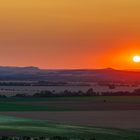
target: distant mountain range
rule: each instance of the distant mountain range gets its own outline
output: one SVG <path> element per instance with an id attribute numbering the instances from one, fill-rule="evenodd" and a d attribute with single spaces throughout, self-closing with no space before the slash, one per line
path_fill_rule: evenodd
<path id="1" fill-rule="evenodd" d="M 1 65 L 0 70 L 0 80 L 37 80 L 56 81 L 62 81 L 69 82 L 67 81 L 74 82 L 86 82 L 105 81 L 140 81 L 140 72 L 136 71 L 121 70 L 117 70 L 109 68 L 103 69 L 93 69 L 89 70 L 84 69 L 66 70 L 50 70 L 40 69 L 37 67 L 2 67 Z"/>

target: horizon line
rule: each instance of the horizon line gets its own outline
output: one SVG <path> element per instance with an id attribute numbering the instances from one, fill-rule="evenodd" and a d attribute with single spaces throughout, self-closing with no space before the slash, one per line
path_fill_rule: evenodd
<path id="1" fill-rule="evenodd" d="M 30 67 L 37 68 L 41 70 L 95 70 L 110 69 L 115 70 L 130 71 L 140 71 L 140 69 L 122 69 L 110 67 L 106 67 L 96 68 L 46 68 L 32 65 L 18 66 L 20 65 L 16 66 L 18 65 L 0 65 L 0 67 L 13 67 L 22 68 L 26 68 Z"/>

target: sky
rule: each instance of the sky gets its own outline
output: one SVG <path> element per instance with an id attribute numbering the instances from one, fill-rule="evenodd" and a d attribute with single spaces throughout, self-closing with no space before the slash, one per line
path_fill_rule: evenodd
<path id="1" fill-rule="evenodd" d="M 117 69 L 135 69 L 140 68 L 140 63 L 134 63 L 131 58 L 135 55 L 140 55 L 140 0 L 1 0 L 0 3 L 0 65 L 5 66 L 35 66 L 47 69 L 73 69 L 77 68 L 79 69 L 84 68 L 88 69 L 99 68 L 105 68 L 109 67 Z"/>

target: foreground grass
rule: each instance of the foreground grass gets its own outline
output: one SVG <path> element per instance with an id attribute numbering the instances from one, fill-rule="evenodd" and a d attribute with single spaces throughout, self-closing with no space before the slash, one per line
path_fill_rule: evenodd
<path id="1" fill-rule="evenodd" d="M 0 116 L 0 132 L 8 132 L 10 136 L 12 133 L 21 136 L 19 135 L 26 136 L 45 136 L 49 137 L 58 136 L 76 139 L 83 139 L 81 138 L 89 139 L 94 138 L 97 140 L 133 140 L 140 139 L 140 133 L 135 131 L 119 129 L 103 128 L 92 127 L 84 126 L 79 126 L 64 124 L 55 123 L 47 121 L 36 120 L 28 119 L 13 117 L 4 116 Z"/>

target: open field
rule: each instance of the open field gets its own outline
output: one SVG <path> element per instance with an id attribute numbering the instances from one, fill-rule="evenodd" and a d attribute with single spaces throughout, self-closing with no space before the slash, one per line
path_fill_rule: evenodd
<path id="1" fill-rule="evenodd" d="M 46 110 L 49 109 L 47 110 L 51 109 L 51 111 L 59 111 L 57 110 L 62 111 L 60 110 L 67 111 L 87 111 L 104 110 L 140 110 L 140 103 L 118 103 L 112 102 L 114 103 L 108 102 L 102 102 L 86 101 L 55 101 L 47 102 L 44 101 L 40 102 L 22 102 L 17 104 L 21 105 L 25 105 L 34 107 L 35 106 L 39 108 L 40 107 L 42 107 L 42 109 L 46 107 Z"/>
<path id="2" fill-rule="evenodd" d="M 52 121 L 57 123 L 62 122 L 60 123 L 79 125 L 91 126 L 104 127 L 118 128 L 129 129 L 135 129 L 140 130 L 140 111 L 136 110 L 127 111 L 71 111 L 69 112 L 65 111 L 47 112 L 49 111 L 38 112 L 32 111 L 34 112 L 18 112 L 0 112 L 0 115 L 12 116 L 17 117 L 28 118 L 32 119 L 47 120 Z"/>
<path id="3" fill-rule="evenodd" d="M 0 102 L 4 101 L 5 102 L 23 102 L 30 101 L 34 102 L 32 101 L 38 101 L 36 102 L 41 101 L 41 102 L 44 101 L 48 101 L 46 102 L 53 101 L 87 101 L 102 102 L 105 100 L 108 102 L 115 102 L 122 103 L 120 102 L 125 103 L 140 103 L 140 96 L 80 96 L 82 97 L 78 96 L 78 97 L 76 96 L 74 97 L 54 97 L 42 98 L 36 97 L 38 98 L 33 97 L 29 98 L 20 98 L 16 97 L 6 98 L 0 98 Z"/>
<path id="4" fill-rule="evenodd" d="M 43 121 L 39 120 L 21 118 L 4 116 L 0 116 L 0 131 L 1 129 L 0 134 L 5 132 L 9 133 L 6 135 L 15 135 L 32 136 L 45 136 L 50 137 L 55 136 L 59 136 L 76 139 L 84 138 L 95 138 L 98 140 L 134 140 L 140 138 L 138 131 L 120 129 L 104 128 L 93 127 L 78 125 L 67 125 L 60 123 L 56 123 L 47 121 Z"/>
<path id="5" fill-rule="evenodd" d="M 0 135 L 8 134 L 11 135 L 27 135 L 48 136 L 55 136 L 53 135 L 65 136 L 75 138 L 87 138 L 96 137 L 97 140 L 130 140 L 134 140 L 140 137 L 140 96 L 115 96 L 110 97 L 106 96 L 105 97 L 61 97 L 39 98 L 0 98 L 0 116 L 0 131 Z"/>
<path id="6" fill-rule="evenodd" d="M 0 111 L 108 111 L 131 110 L 140 110 L 140 104 L 136 103 L 137 104 L 127 103 L 99 103 L 84 101 L 78 101 L 80 102 L 74 101 L 65 101 L 57 102 L 59 101 L 46 102 L 42 101 L 44 102 L 17 102 L 19 103 L 11 102 L 0 102 Z"/>
<path id="7" fill-rule="evenodd" d="M 0 101 L 0 111 L 85 111 L 108 110 L 114 110 L 112 111 L 119 110 L 140 110 L 140 96 L 101 96 L 99 97 L 59 97 L 39 98 L 1 98 Z"/>

